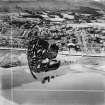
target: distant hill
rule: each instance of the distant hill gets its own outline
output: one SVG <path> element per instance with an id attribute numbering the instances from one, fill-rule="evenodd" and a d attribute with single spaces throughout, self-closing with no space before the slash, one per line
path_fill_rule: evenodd
<path id="1" fill-rule="evenodd" d="M 9 11 L 13 11 L 17 9 L 16 8 L 17 5 L 23 8 L 28 8 L 39 9 L 41 8 L 53 10 L 62 10 L 60 9 L 65 10 L 71 10 L 75 9 L 73 10 L 77 9 L 76 10 L 78 9 L 78 12 L 85 13 L 85 12 L 88 13 L 88 12 L 92 14 L 93 12 L 93 14 L 97 14 L 97 13 L 96 9 L 103 10 L 105 10 L 105 3 L 98 2 L 91 0 L 31 0 L 27 1 L 29 0 L 25 1 L 25 0 L 20 1 L 16 0 L 17 1 L 13 0 L 15 1 L 11 0 L 7 0 L 9 1 L 0 1 L 0 10 L 2 10 L 3 12 L 3 6 L 5 7 L 4 9 L 6 9 L 6 6 L 7 7 Z"/>
<path id="2" fill-rule="evenodd" d="M 91 2 L 91 5 L 95 6 L 99 8 L 100 8 L 100 9 L 105 11 L 105 3 L 104 2 L 100 3 L 102 2 Z"/>
<path id="3" fill-rule="evenodd" d="M 91 14 L 95 16 L 101 16 L 101 13 L 99 11 L 98 13 L 99 9 L 97 9 L 89 7 L 80 6 L 76 11 L 76 9 L 72 11 L 83 14 Z"/>

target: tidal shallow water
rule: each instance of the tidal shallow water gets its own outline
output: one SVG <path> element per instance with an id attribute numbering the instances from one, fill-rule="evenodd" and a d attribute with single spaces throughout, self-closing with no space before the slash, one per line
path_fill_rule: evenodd
<path id="1" fill-rule="evenodd" d="M 68 71 L 63 75 L 59 76 L 50 82 L 50 83 L 43 84 L 42 85 L 40 81 L 36 81 L 31 75 L 29 71 L 29 69 L 27 65 L 25 66 L 16 67 L 7 69 L 1 68 L 0 69 L 0 77 L 1 83 L 0 81 L 1 91 L 1 97 L 2 97 L 12 103 L 10 104 L 13 105 L 105 105 L 105 61 L 105 57 L 81 57 L 77 63 L 69 66 L 66 66 L 62 67 L 60 71 Z"/>

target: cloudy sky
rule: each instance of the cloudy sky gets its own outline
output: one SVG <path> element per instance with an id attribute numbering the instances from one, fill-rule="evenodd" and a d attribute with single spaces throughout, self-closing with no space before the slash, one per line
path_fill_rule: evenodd
<path id="1" fill-rule="evenodd" d="M 1 1 L 31 1 L 29 0 L 0 0 Z M 100 2 L 105 1 L 105 0 L 89 0 L 91 1 L 95 1 Z M 73 1 L 71 0 L 55 0 L 58 1 Z M 83 0 L 72 0 L 75 1 L 85 1 Z M 42 1 L 40 0 L 30 0 L 33 1 Z M 48 1 L 50 0 L 46 0 Z M 43 0 L 43 1 L 44 1 L 45 0 Z M 54 0 L 52 0 L 52 1 L 53 1 Z"/>

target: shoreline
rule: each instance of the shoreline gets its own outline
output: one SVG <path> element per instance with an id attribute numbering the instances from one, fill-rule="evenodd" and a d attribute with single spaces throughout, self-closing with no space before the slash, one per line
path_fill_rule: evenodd
<path id="1" fill-rule="evenodd" d="M 104 53 L 94 54 L 88 54 L 80 52 L 72 54 L 73 53 L 69 53 L 69 51 L 65 51 L 64 54 L 62 50 L 62 53 L 60 50 L 59 55 L 71 56 L 75 56 L 88 57 L 105 57 L 105 53 L 103 52 Z M 0 50 L 7 50 L 20 51 L 27 51 L 27 49 L 23 48 L 12 48 L 4 47 L 0 47 Z"/>

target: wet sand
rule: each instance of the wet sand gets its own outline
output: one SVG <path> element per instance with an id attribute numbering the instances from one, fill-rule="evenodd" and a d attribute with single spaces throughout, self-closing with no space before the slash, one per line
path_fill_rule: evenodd
<path id="1" fill-rule="evenodd" d="M 24 66 L 24 69 L 20 67 L 20 69 L 14 69 L 13 76 L 13 81 L 12 85 L 9 85 L 11 81 L 11 77 L 9 74 L 9 73 L 3 75 L 2 80 L 2 95 L 5 99 L 18 104 L 19 105 L 104 105 L 105 99 L 105 84 L 104 79 L 105 81 L 105 76 L 101 74 L 97 73 L 68 73 L 59 77 L 56 78 L 49 83 L 44 84 L 44 85 L 42 84 L 38 81 L 34 80 L 30 73 L 28 72 L 26 72 L 27 67 L 25 68 Z"/>
<path id="2" fill-rule="evenodd" d="M 56 78 L 49 83 L 43 84 L 42 85 L 40 81 L 36 81 L 32 76 L 30 73 L 28 66 L 23 66 L 6 69 L 0 68 L 0 76 L 1 84 L 0 82 L 1 88 L 1 97 L 10 102 L 11 102 L 11 105 L 104 105 L 105 103 L 105 62 L 105 58 L 85 58 L 83 57 L 78 64 L 68 65 L 70 66 L 64 66 L 61 68 L 60 69 L 58 73 L 60 73 L 61 76 L 56 77 Z M 63 73 L 64 75 L 61 74 Z"/>
<path id="3" fill-rule="evenodd" d="M 35 91 L 31 90 L 33 91 L 19 90 L 13 90 L 13 100 L 14 103 L 18 103 L 20 105 L 103 105 L 105 104 L 104 101 L 104 92 L 91 92 L 87 91 L 89 92 L 85 91 Z M 5 91 L 6 92 L 5 95 L 3 93 L 3 97 L 4 97 L 9 100 L 11 101 L 12 99 L 8 98 L 8 95 L 9 93 Z"/>

